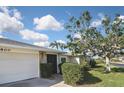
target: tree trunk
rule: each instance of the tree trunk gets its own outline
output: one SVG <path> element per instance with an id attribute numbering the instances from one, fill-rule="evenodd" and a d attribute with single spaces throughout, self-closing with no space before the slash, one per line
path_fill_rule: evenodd
<path id="1" fill-rule="evenodd" d="M 83 62 L 82 58 L 83 59 L 80 55 L 79 60 L 81 65 Z"/>
<path id="2" fill-rule="evenodd" d="M 107 55 L 106 58 L 106 67 L 105 71 L 108 72 L 112 71 L 111 70 L 110 63 L 110 59 Z"/>

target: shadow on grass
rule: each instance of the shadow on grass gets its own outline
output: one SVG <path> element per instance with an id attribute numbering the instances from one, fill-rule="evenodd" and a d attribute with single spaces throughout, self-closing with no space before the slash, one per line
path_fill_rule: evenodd
<path id="1" fill-rule="evenodd" d="M 124 72 L 124 68 L 112 68 L 112 72 Z"/>
<path id="2" fill-rule="evenodd" d="M 84 76 L 85 74 L 84 79 L 84 81 L 79 85 L 88 84 L 95 84 L 102 81 L 102 80 L 97 77 L 93 76 L 91 73 L 87 72 L 85 72 Z"/>

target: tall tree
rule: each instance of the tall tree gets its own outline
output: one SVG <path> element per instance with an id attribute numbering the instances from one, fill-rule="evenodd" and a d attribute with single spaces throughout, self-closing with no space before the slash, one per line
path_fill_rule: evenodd
<path id="1" fill-rule="evenodd" d="M 117 53 L 117 50 L 121 50 L 124 45 L 122 38 L 124 34 L 124 20 L 122 19 L 121 19 L 120 15 L 116 15 L 113 21 L 112 19 L 111 21 L 110 17 L 106 16 L 104 18 L 102 21 L 103 27 L 104 25 L 104 30 L 106 34 L 104 37 L 104 39 L 102 43 L 103 43 L 103 47 L 102 49 L 105 56 L 106 62 L 106 71 L 109 72 L 111 71 L 110 65 L 111 57 L 116 55 L 113 55 Z"/>
<path id="2" fill-rule="evenodd" d="M 111 69 L 110 68 L 110 59 L 113 53 L 114 53 L 123 46 L 123 42 L 119 43 L 124 30 L 123 31 L 124 23 L 118 14 L 114 19 L 115 20 L 109 20 L 111 19 L 107 16 L 105 16 L 105 17 L 102 21 L 103 26 L 101 31 L 97 31 L 99 30 L 97 28 L 92 26 L 92 18 L 89 12 L 88 11 L 84 11 L 81 16 L 77 18 L 73 16 L 73 17 L 70 18 L 68 23 L 66 23 L 65 28 L 69 31 L 69 35 L 67 37 L 68 41 L 67 44 L 67 48 L 71 51 L 73 55 L 83 55 L 85 57 L 87 53 L 87 52 L 91 52 L 94 55 L 98 55 L 105 58 L 106 60 L 106 70 L 108 73 Z M 104 31 L 105 31 L 106 34 L 104 35 L 103 36 L 102 31 Z"/>

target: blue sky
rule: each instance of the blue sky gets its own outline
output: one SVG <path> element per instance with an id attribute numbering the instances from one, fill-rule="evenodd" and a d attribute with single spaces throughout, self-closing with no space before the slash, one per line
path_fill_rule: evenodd
<path id="1" fill-rule="evenodd" d="M 38 44 L 42 46 L 48 46 L 48 43 L 53 41 L 56 40 L 65 42 L 66 41 L 66 37 L 68 33 L 69 32 L 64 29 L 63 28 L 63 24 L 66 23 L 71 15 L 78 17 L 82 12 L 88 10 L 91 14 L 93 17 L 93 22 L 100 23 L 99 22 L 104 14 L 111 15 L 109 16 L 114 17 L 116 13 L 118 13 L 122 15 L 124 15 L 124 7 L 96 7 L 84 6 L 86 7 L 80 6 L 76 7 L 70 6 L 72 7 L 55 7 L 51 6 L 51 7 L 46 6 L 44 7 L 33 6 L 27 7 L 21 6 L 19 7 L 1 7 L 0 10 L 0 24 L 4 26 L 2 27 L 1 25 L 0 30 L 0 36 L 3 37 L 28 43 L 38 45 Z M 44 23 L 44 20 L 48 21 L 48 24 Z M 48 25 L 53 24 L 53 27 L 52 27 Z M 34 22 L 34 19 L 36 19 L 36 22 Z M 44 45 L 44 42 L 46 42 L 46 45 Z M 15 18 L 14 20 L 13 22 L 13 18 Z M 42 25 L 47 24 L 44 26 Z M 101 24 L 98 24 L 98 25 L 99 26 Z M 10 22 L 9 20 L 10 17 Z M 54 23 L 55 21 L 55 24 L 52 23 Z M 22 31 L 21 33 L 19 32 Z M 51 23 L 49 23 L 50 21 Z M 5 14 L 7 15 L 4 15 Z M 13 26 L 14 25 L 16 26 Z M 25 33 L 26 32 L 28 33 Z M 38 34 L 35 34 L 36 33 Z M 44 38 L 46 39 L 43 39 Z"/>

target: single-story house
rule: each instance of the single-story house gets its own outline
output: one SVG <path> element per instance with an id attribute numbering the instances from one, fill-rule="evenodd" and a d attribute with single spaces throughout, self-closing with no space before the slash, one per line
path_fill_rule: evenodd
<path id="1" fill-rule="evenodd" d="M 55 73 L 58 73 L 59 71 L 58 64 L 62 62 L 61 61 L 62 59 L 67 60 L 66 56 L 62 56 L 64 52 L 59 51 L 57 50 L 41 47 L 40 47 L 33 45 L 20 42 L 3 38 L 0 38 L 0 84 L 6 83 L 13 82 L 21 80 L 33 78 L 38 77 L 40 77 L 40 71 L 39 69 L 40 65 L 38 64 L 43 63 L 50 63 L 54 64 L 54 69 Z"/>
<path id="2" fill-rule="evenodd" d="M 72 54 L 68 53 L 65 53 L 61 55 L 61 61 L 64 59 L 65 62 L 68 62 L 80 64 L 80 59 L 78 55 L 76 56 L 77 55 L 73 56 Z"/>

